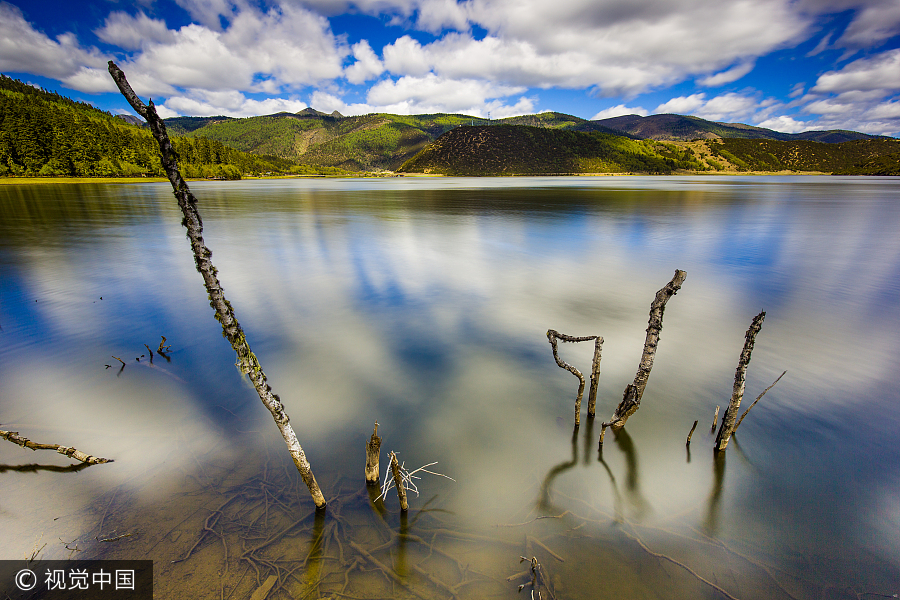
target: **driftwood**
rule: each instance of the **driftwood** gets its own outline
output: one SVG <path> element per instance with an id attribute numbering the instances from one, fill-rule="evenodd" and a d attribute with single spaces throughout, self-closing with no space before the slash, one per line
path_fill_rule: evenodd
<path id="1" fill-rule="evenodd" d="M 367 486 L 374 486 L 378 484 L 379 478 L 380 447 L 382 440 L 377 434 L 378 424 L 376 420 L 373 432 L 369 440 L 366 444 L 366 456 L 365 477 Z"/>
<path id="2" fill-rule="evenodd" d="M 603 338 L 599 336 L 587 336 L 575 337 L 560 333 L 550 328 L 546 334 L 551 345 L 554 358 L 558 366 L 570 372 L 578 378 L 579 386 L 575 403 L 575 425 L 579 427 L 581 406 L 585 384 L 584 376 L 577 368 L 561 359 L 558 353 L 558 341 L 573 343 L 595 340 L 595 350 L 592 364 L 591 383 L 588 406 L 588 417 L 593 418 L 595 415 L 596 397 L 599 379 L 601 354 Z"/>
<path id="3" fill-rule="evenodd" d="M 718 418 L 720 410 L 720 405 L 717 405 L 715 410 L 714 413 L 714 418 L 711 426 L 710 433 L 713 433 L 715 430 L 718 422 Z"/>
<path id="4" fill-rule="evenodd" d="M 749 364 L 756 337 L 761 329 L 766 313 L 763 311 L 754 317 L 745 335 L 745 341 L 736 370 L 731 399 L 723 417 L 716 437 L 715 446 L 716 453 L 725 450 L 734 430 L 738 412 L 745 388 L 746 371 Z"/>
<path id="5" fill-rule="evenodd" d="M 776 380 L 761 393 L 747 409 L 736 423 L 732 432 L 732 436 L 736 432 L 739 426 L 743 420 L 749 412 L 770 389 L 775 386 L 781 378 L 785 375 L 787 371 L 784 371 Z"/>
<path id="6" fill-rule="evenodd" d="M 86 464 L 100 464 L 110 462 L 114 460 L 94 456 L 86 454 L 72 447 L 67 447 L 56 444 L 45 444 L 33 442 L 27 438 L 20 436 L 18 432 L 6 431 L 0 430 L 0 437 L 1 437 L 24 448 L 28 448 L 34 451 L 42 449 L 53 450 L 63 455 L 74 459 Z"/>
<path id="7" fill-rule="evenodd" d="M 278 395 L 273 394 L 258 359 L 252 351 L 216 276 L 217 270 L 211 262 L 212 253 L 205 245 L 202 236 L 202 221 L 196 205 L 196 200 L 178 169 L 176 152 L 168 136 L 164 122 L 159 117 L 151 99 L 146 106 L 133 91 L 124 74 L 113 61 L 109 61 L 108 69 L 120 91 L 137 113 L 146 120 L 160 147 L 162 163 L 184 217 L 182 223 L 187 230 L 197 270 L 202 276 L 216 319 L 221 323 L 224 335 L 236 353 L 240 370 L 249 378 L 263 403 L 270 412 L 286 443 L 294 462 L 318 509 L 324 509 L 326 501 L 315 479 L 309 462 L 298 440 Z M 165 340 L 164 336 L 157 353 L 163 353 Z"/>
<path id="8" fill-rule="evenodd" d="M 620 430 L 625 424 L 628 418 L 639 408 L 641 399 L 648 382 L 658 344 L 663 321 L 665 306 L 668 300 L 679 291 L 686 277 L 686 271 L 676 270 L 671 281 L 658 291 L 650 307 L 649 320 L 642 357 L 633 383 L 628 385 L 624 391 L 623 398 L 608 422 L 602 423 L 601 438 L 601 444 L 606 428 L 611 426 L 614 430 Z"/>

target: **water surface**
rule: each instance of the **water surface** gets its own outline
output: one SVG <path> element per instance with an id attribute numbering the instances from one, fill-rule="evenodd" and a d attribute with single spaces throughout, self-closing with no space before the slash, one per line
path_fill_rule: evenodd
<path id="1" fill-rule="evenodd" d="M 0 444 L 0 558 L 129 557 L 157 560 L 157 597 L 248 595 L 270 571 L 286 581 L 279 597 L 406 597 L 411 587 L 433 597 L 517 597 L 519 555 L 538 555 L 561 597 L 725 597 L 713 585 L 738 598 L 827 598 L 900 593 L 900 406 L 894 378 L 900 364 L 900 180 L 826 177 L 493 178 L 489 179 L 283 180 L 193 184 L 220 280 L 327 493 L 331 512 L 316 520 L 269 415 L 238 371 L 196 272 L 171 189 L 164 184 L 0 186 L 0 428 L 115 459 L 113 463 L 63 473 L 65 458 Z M 641 409 L 598 453 L 599 423 L 614 410 L 640 359 L 650 301 L 678 268 L 689 273 L 681 291 L 668 303 L 658 354 Z M 412 468 L 430 462 L 454 481 L 424 475 L 408 519 L 401 519 L 395 496 L 374 506 L 363 488 L 364 442 L 377 418 L 384 443 Z M 547 329 L 605 338 L 597 418 L 573 433 L 575 378 L 555 365 L 545 334 Z M 727 405 L 745 330 L 760 309 L 768 312 L 748 373 L 746 406 L 785 369 L 788 373 L 751 412 L 724 456 L 714 459 L 710 431 L 715 405 Z M 589 373 L 592 346 L 562 345 L 562 358 Z M 248 559 L 241 554 L 306 514 L 310 518 Z M 391 583 L 350 542 L 371 550 L 401 578 Z M 172 352 L 148 361 L 164 335 Z M 430 545 L 389 537 L 399 531 L 418 536 Z M 694 420 L 700 421 L 688 450 L 684 441 Z M 448 590 L 427 579 L 414 565 L 448 585 Z"/>

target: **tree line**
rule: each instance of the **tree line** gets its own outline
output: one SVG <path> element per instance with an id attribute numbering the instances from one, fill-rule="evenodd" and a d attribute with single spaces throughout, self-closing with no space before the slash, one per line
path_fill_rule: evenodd
<path id="1" fill-rule="evenodd" d="M 157 143 L 148 130 L 128 123 L 96 108 L 0 75 L 0 175 L 15 176 L 76 176 L 85 177 L 164 176 Z M 200 137 L 192 139 L 181 137 L 174 140 L 184 174 L 188 177 L 213 177 L 236 179 L 243 175 L 290 171 L 291 162 L 271 157 L 262 158 L 233 149 L 218 141 Z"/>

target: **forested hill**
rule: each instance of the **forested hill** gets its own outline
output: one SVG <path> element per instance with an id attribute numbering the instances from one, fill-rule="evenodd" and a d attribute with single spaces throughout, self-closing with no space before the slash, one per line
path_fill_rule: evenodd
<path id="1" fill-rule="evenodd" d="M 563 129 L 517 125 L 495 125 L 491 126 L 462 126 L 447 132 L 401 167 L 400 171 L 454 175 L 494 175 L 578 173 L 633 173 L 666 174 L 677 172 L 812 172 L 860 175 L 900 175 L 900 140 L 885 138 L 849 141 L 835 144 L 803 140 L 789 141 L 732 138 L 678 142 L 635 140 L 600 132 L 588 133 Z"/>
<path id="2" fill-rule="evenodd" d="M 0 74 L 0 175 L 39 176 L 163 176 L 158 147 L 149 131 L 85 104 L 28 85 Z M 214 140 L 175 138 L 174 143 L 180 156 L 182 172 L 189 177 L 239 178 L 243 173 L 282 171 L 290 167 L 290 161 L 268 159 L 238 151 Z"/>
<path id="3" fill-rule="evenodd" d="M 634 173 L 667 174 L 677 170 L 703 170 L 706 166 L 694 159 L 693 153 L 672 144 L 632 139 L 600 132 L 588 133 L 576 131 L 519 125 L 503 125 L 481 126 L 460 126 L 447 132 L 416 156 L 402 165 L 400 171 L 458 175 L 569 174 L 578 173 Z"/>

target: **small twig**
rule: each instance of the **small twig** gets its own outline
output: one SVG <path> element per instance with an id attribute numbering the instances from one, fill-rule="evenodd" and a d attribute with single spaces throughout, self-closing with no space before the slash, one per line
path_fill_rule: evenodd
<path id="1" fill-rule="evenodd" d="M 746 410 L 740 418 L 734 428 L 732 435 L 734 434 L 741 423 L 746 416 L 749 412 L 764 395 L 787 373 L 786 369 L 773 383 L 764 390 Z"/>
<path id="2" fill-rule="evenodd" d="M 113 355 L 111 357 L 117 360 L 121 363 L 122 363 L 123 367 L 126 365 L 125 361 L 122 359 Z"/>
<path id="3" fill-rule="evenodd" d="M 717 404 L 714 414 L 714 418 L 711 426 L 710 433 L 712 433 L 715 431 L 717 423 L 718 423 L 718 418 L 720 410 L 720 406 L 718 405 Z"/>
<path id="4" fill-rule="evenodd" d="M 124 538 L 132 537 L 133 533 L 125 533 L 127 534 L 123 534 L 110 538 L 98 539 L 99 542 L 114 542 Z"/>

